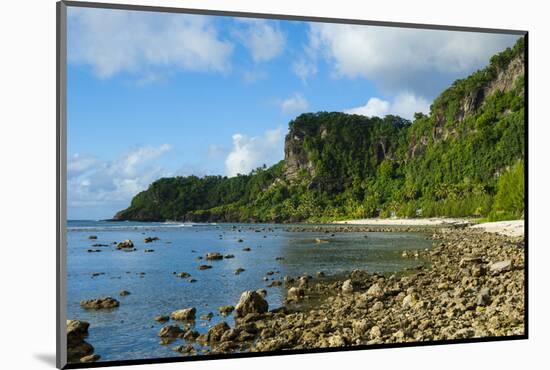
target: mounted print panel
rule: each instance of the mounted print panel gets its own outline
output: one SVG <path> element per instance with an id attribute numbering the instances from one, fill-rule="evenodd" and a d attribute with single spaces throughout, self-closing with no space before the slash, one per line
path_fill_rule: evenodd
<path id="1" fill-rule="evenodd" d="M 59 154 L 60 158 L 59 333 L 58 366 L 66 368 L 158 362 L 526 338 L 526 117 L 527 32 L 264 15 L 77 3 L 59 3 Z"/>

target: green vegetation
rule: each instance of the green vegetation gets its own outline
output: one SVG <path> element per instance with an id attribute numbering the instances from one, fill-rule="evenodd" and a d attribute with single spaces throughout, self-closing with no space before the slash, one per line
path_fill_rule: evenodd
<path id="1" fill-rule="evenodd" d="M 259 168 L 248 174 L 230 178 L 218 176 L 165 178 L 156 181 L 145 191 L 135 196 L 129 208 L 118 213 L 117 219 L 159 220 L 276 222 L 325 221 L 354 218 L 399 216 L 403 217 L 464 216 L 484 217 L 490 220 L 502 220 L 522 217 L 524 210 L 524 82 L 522 73 L 516 76 L 513 85 L 488 94 L 493 82 L 506 71 L 511 61 L 522 56 L 524 46 L 521 38 L 514 47 L 492 57 L 489 66 L 454 84 L 433 101 L 430 115 L 417 114 L 412 122 L 396 116 L 367 117 L 336 112 L 305 113 L 290 122 L 286 145 L 291 157 L 269 168 Z"/>

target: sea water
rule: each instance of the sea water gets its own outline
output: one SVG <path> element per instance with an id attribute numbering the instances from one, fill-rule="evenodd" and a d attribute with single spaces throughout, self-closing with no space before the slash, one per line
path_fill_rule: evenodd
<path id="1" fill-rule="evenodd" d="M 382 273 L 397 272 L 419 264 L 417 260 L 401 257 L 403 250 L 418 250 L 431 247 L 432 243 L 424 234 L 405 232 L 338 232 L 333 235 L 320 232 L 289 232 L 293 225 L 249 224 L 203 224 L 91 221 L 67 221 L 67 300 L 68 319 L 84 320 L 90 323 L 88 342 L 92 344 L 103 361 L 169 357 L 179 356 L 171 348 L 181 343 L 161 346 L 157 334 L 163 325 L 153 320 L 156 315 L 167 315 L 178 309 L 192 307 L 197 309 L 196 329 L 201 333 L 222 319 L 233 325 L 233 317 L 221 317 L 216 309 L 222 305 L 236 305 L 242 292 L 246 290 L 266 289 L 270 309 L 281 307 L 286 291 L 283 286 L 267 287 L 274 280 L 280 280 L 286 275 L 294 277 L 306 274 L 314 276 L 321 271 L 328 277 L 337 277 L 356 269 Z M 80 307 L 80 300 L 110 296 L 120 301 L 120 307 L 110 310 L 87 310 Z M 218 252 L 224 255 L 233 254 L 235 258 L 211 261 L 197 258 L 211 252 Z M 132 252 L 117 250 L 115 242 L 131 239 L 137 250 Z M 209 321 L 201 321 L 199 317 L 210 312 L 216 315 Z M 192 278 L 178 278 L 174 273 L 187 272 Z M 145 237 L 159 237 L 158 241 L 145 243 Z M 205 264 L 211 265 L 212 269 L 198 270 L 199 266 Z M 130 291 L 130 296 L 118 296 L 121 290 Z M 239 268 L 246 270 L 237 275 L 233 272 Z M 328 243 L 318 243 L 316 239 L 328 240 Z M 102 243 L 109 246 L 92 246 Z M 90 253 L 89 249 L 102 251 Z M 154 249 L 147 254 L 144 249 Z M 93 234 L 98 239 L 89 239 Z M 273 275 L 265 275 L 272 270 Z"/>

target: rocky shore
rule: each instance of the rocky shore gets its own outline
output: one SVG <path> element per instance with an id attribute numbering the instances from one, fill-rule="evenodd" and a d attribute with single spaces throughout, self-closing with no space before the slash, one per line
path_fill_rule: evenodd
<path id="1" fill-rule="evenodd" d="M 160 342 L 166 344 L 184 338 L 185 345 L 178 345 L 173 349 L 181 354 L 249 352 L 317 348 L 460 339 L 501 336 L 520 335 L 524 333 L 524 238 L 514 238 L 468 229 L 448 229 L 433 232 L 434 249 L 403 256 L 403 258 L 422 258 L 427 262 L 416 269 L 389 276 L 384 276 L 357 270 L 342 279 L 332 280 L 319 280 L 305 276 L 294 279 L 286 279 L 287 299 L 283 307 L 268 311 L 267 303 L 258 292 L 244 292 L 237 306 L 233 325 L 223 322 L 216 324 L 205 334 L 198 336 L 191 326 L 163 328 L 159 334 L 170 332 L 171 340 Z M 306 304 L 314 298 L 314 304 Z"/>

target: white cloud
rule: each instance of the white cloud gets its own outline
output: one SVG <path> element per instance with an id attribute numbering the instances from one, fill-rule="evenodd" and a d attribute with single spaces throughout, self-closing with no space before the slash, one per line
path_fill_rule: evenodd
<path id="1" fill-rule="evenodd" d="M 411 120 L 413 119 L 415 113 L 420 112 L 425 114 L 429 113 L 430 103 L 425 99 L 408 92 L 402 92 L 395 97 L 392 102 L 391 102 L 374 97 L 370 98 L 365 105 L 345 110 L 345 113 L 362 115 L 370 117 L 373 116 L 383 117 L 389 114 L 396 115 Z"/>
<path id="2" fill-rule="evenodd" d="M 97 208 L 120 206 L 126 207 L 134 195 L 147 188 L 149 184 L 160 177 L 168 176 L 169 172 L 158 164 L 156 160 L 171 150 L 171 146 L 166 143 L 157 147 L 145 146 L 137 148 L 125 154 L 115 161 L 104 161 L 92 156 L 87 155 L 75 154 L 68 159 L 68 204 L 70 208 L 88 207 Z"/>
<path id="3" fill-rule="evenodd" d="M 227 176 L 235 176 L 238 174 L 247 174 L 252 170 L 265 164 L 270 165 L 281 159 L 283 151 L 283 133 L 281 128 L 268 130 L 261 136 L 251 137 L 238 133 L 233 135 L 233 147 L 226 159 L 225 164 Z"/>
<path id="4" fill-rule="evenodd" d="M 308 102 L 302 95 L 298 93 L 294 93 L 291 97 L 279 101 L 280 108 L 283 114 L 295 114 L 302 113 L 308 110 L 309 106 Z"/>
<path id="5" fill-rule="evenodd" d="M 308 79 L 317 74 L 317 68 L 316 64 L 312 61 L 304 58 L 301 58 L 293 64 L 292 67 L 293 72 L 301 79 L 304 84 L 307 83 Z"/>
<path id="6" fill-rule="evenodd" d="M 197 15 L 169 14 L 160 14 L 136 11 L 97 9 L 70 8 L 68 13 L 69 19 L 68 62 L 90 65 L 97 76 L 101 78 L 108 78 L 120 72 L 128 72 L 136 74 L 158 76 L 150 70 L 165 67 L 195 71 L 226 71 L 229 67 L 229 61 L 233 48 L 231 43 L 220 38 L 215 28 L 206 17 Z"/>
<path id="7" fill-rule="evenodd" d="M 354 25 L 312 23 L 309 29 L 309 44 L 304 47 L 305 52 L 313 50 L 328 61 L 335 77 L 358 78 L 365 78 L 373 81 L 383 88 L 391 91 L 410 90 L 423 95 L 427 92 L 436 93 L 450 82 L 441 80 L 442 76 L 452 75 L 453 80 L 459 75 L 464 76 L 486 65 L 492 55 L 512 45 L 519 36 L 449 31 L 411 29 Z"/>
<path id="8" fill-rule="evenodd" d="M 277 22 L 273 21 L 254 19 L 239 19 L 238 22 L 247 26 L 243 31 L 236 32 L 237 37 L 245 46 L 250 52 L 252 57 L 255 62 L 261 62 L 268 61 L 278 56 L 283 52 L 286 41 L 286 37 L 280 29 Z"/>

